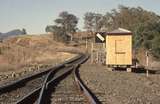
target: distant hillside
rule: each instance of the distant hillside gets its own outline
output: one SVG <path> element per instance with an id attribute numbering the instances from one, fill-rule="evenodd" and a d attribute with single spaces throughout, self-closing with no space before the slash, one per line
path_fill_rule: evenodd
<path id="1" fill-rule="evenodd" d="M 0 38 L 1 40 L 8 37 L 12 36 L 21 35 L 25 35 L 24 31 L 23 31 L 19 29 L 15 29 L 15 30 L 10 31 L 6 33 L 1 33 L 0 31 Z"/>

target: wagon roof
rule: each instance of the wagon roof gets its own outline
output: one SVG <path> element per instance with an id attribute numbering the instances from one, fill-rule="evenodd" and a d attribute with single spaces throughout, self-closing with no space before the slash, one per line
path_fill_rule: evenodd
<path id="1" fill-rule="evenodd" d="M 121 28 L 119 28 L 110 32 L 107 32 L 107 35 L 131 35 L 133 33 L 131 31 Z"/>

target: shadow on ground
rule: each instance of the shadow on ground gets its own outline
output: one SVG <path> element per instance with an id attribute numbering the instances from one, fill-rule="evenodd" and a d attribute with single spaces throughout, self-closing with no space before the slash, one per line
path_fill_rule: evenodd
<path id="1" fill-rule="evenodd" d="M 138 74 L 145 73 L 147 72 L 147 69 L 141 68 L 132 68 L 132 72 L 135 73 L 140 73 Z M 160 74 L 160 70 L 152 70 L 148 69 L 149 74 Z M 115 68 L 115 71 L 126 71 L 126 68 Z"/>

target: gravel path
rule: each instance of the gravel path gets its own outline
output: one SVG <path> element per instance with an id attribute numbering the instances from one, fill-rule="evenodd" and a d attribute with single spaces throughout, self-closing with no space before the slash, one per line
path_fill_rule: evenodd
<path id="1" fill-rule="evenodd" d="M 90 88 L 93 93 L 95 93 L 99 100 L 104 104 L 160 104 L 160 75 L 149 75 L 148 79 L 144 73 L 128 73 L 124 71 L 114 71 L 112 72 L 107 70 L 105 66 L 101 66 L 85 64 L 80 67 L 80 74 L 82 79 L 86 85 Z"/>

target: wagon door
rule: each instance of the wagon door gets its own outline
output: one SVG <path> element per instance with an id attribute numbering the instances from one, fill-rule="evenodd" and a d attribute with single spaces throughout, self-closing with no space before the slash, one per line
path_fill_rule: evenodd
<path id="1" fill-rule="evenodd" d="M 125 47 L 124 40 L 115 40 L 115 63 L 118 65 L 124 65 L 125 63 Z"/>

